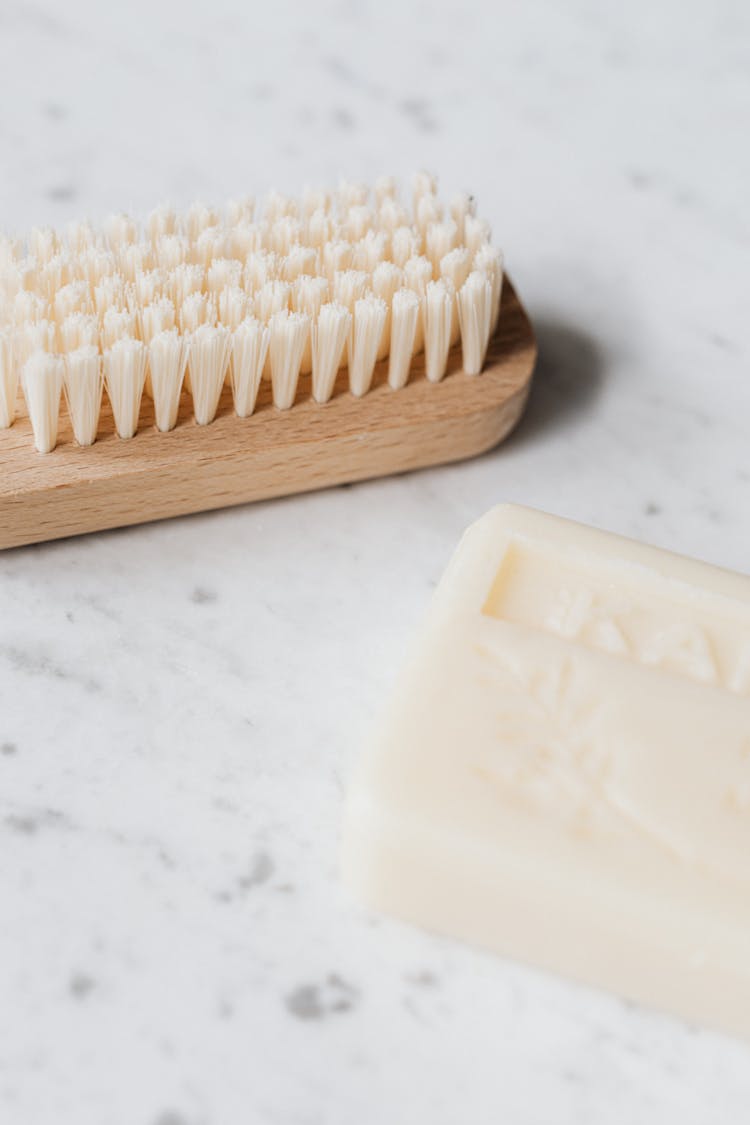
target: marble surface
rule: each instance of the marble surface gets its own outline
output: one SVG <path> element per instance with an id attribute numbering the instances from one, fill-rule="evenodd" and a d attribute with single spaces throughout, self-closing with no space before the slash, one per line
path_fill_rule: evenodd
<path id="1" fill-rule="evenodd" d="M 748 1118 L 750 1062 L 747 1046 L 445 942 L 355 908 L 337 882 L 337 836 L 346 779 L 458 535 L 468 522 L 499 500 L 524 502 L 740 569 L 750 570 L 748 329 L 750 20 L 745 3 L 424 3 L 327 0 L 315 5 L 256 4 L 5 0 L 0 6 L 0 215 L 6 229 L 152 205 L 161 198 L 221 200 L 233 194 L 433 167 L 447 192 L 467 186 L 477 193 L 538 329 L 542 358 L 528 416 L 507 445 L 471 463 L 275 503 L 7 553 L 0 557 L 0 1120 L 11 1125 L 433 1125 L 740 1122 Z"/>

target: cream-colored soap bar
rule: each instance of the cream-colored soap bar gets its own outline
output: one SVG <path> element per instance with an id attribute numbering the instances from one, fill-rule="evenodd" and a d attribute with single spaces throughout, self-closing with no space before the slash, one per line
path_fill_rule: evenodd
<path id="1" fill-rule="evenodd" d="M 347 804 L 343 855 L 345 878 L 363 902 L 419 924 L 695 1020 L 750 1036 L 750 579 L 539 513 L 507 506 L 495 509 L 467 531 L 439 587 L 417 652 L 400 680 L 393 704 L 352 785 Z"/>

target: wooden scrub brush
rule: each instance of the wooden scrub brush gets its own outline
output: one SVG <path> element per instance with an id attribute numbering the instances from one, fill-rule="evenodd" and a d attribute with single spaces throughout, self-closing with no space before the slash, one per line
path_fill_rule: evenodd
<path id="1" fill-rule="evenodd" d="M 75 222 L 62 234 L 48 228 L 34 228 L 26 240 L 0 239 L 0 548 L 169 517 L 461 459 L 482 452 L 499 442 L 517 422 L 527 398 L 536 354 L 531 326 L 470 196 L 458 196 L 447 211 L 438 198 L 433 176 L 417 174 L 408 210 L 399 200 L 395 181 L 382 177 L 373 187 L 343 182 L 335 192 L 307 191 L 299 201 L 272 192 L 258 209 L 247 199 L 232 202 L 221 212 L 196 203 L 182 214 L 162 205 L 141 226 L 125 214 L 113 215 L 100 225 Z"/>

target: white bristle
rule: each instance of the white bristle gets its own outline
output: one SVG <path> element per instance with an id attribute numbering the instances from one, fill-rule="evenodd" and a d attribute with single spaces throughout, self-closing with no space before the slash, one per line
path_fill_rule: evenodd
<path id="1" fill-rule="evenodd" d="M 400 225 L 394 229 L 391 239 L 391 259 L 396 266 L 403 268 L 409 259 L 420 255 L 422 246 L 422 240 L 418 233 L 408 226 Z"/>
<path id="2" fill-rule="evenodd" d="M 369 285 L 370 277 L 367 272 L 349 269 L 334 273 L 332 291 L 334 300 L 343 305 L 352 313 L 357 300 L 363 297 Z"/>
<path id="3" fill-rule="evenodd" d="M 255 199 L 251 196 L 245 196 L 245 197 L 229 200 L 225 206 L 226 220 L 229 227 L 235 228 L 241 224 L 249 224 L 253 222 L 255 211 Z"/>
<path id="4" fill-rule="evenodd" d="M 249 294 L 257 293 L 266 283 L 277 279 L 279 268 L 279 256 L 269 251 L 259 250 L 250 254 L 246 260 L 243 272 L 243 283 Z"/>
<path id="5" fill-rule="evenodd" d="M 28 358 L 23 366 L 22 385 L 34 436 L 35 447 L 39 453 L 49 453 L 54 449 L 57 442 L 61 394 L 63 379 L 63 362 L 61 358 L 38 350 Z"/>
<path id="6" fill-rule="evenodd" d="M 18 362 L 23 365 L 30 356 L 37 352 L 54 353 L 56 344 L 56 325 L 48 320 L 41 320 L 27 324 L 16 334 L 16 345 Z"/>
<path id="7" fill-rule="evenodd" d="M 222 257 L 214 260 L 209 266 L 206 273 L 206 287 L 208 292 L 216 296 L 229 286 L 239 286 L 242 279 L 242 263 L 231 259 Z"/>
<path id="8" fill-rule="evenodd" d="M 117 252 L 117 259 L 120 271 L 126 282 L 133 283 L 138 275 L 153 269 L 155 262 L 155 258 L 150 243 L 139 242 L 126 245 Z"/>
<path id="9" fill-rule="evenodd" d="M 445 255 L 439 263 L 439 275 L 450 284 L 454 293 L 457 294 L 471 271 L 471 256 L 465 247 L 456 247 Z M 451 334 L 451 347 L 457 343 L 460 335 L 460 328 L 456 303 L 457 299 L 454 295 L 454 303 Z"/>
<path id="10" fill-rule="evenodd" d="M 283 217 L 296 217 L 298 213 L 298 206 L 295 200 L 275 191 L 269 192 L 264 201 L 263 213 L 267 223 L 272 224 Z"/>
<path id="11" fill-rule="evenodd" d="M 415 213 L 415 223 L 423 238 L 425 237 L 430 226 L 441 221 L 443 213 L 442 208 L 436 196 L 427 194 L 421 197 L 416 204 Z"/>
<path id="12" fill-rule="evenodd" d="M 274 405 L 279 409 L 284 410 L 293 406 L 301 364 L 310 327 L 310 318 L 304 313 L 290 313 L 285 309 L 274 314 L 269 322 L 270 334 L 269 353 Z"/>
<path id="13" fill-rule="evenodd" d="M 177 420 L 180 397 L 184 380 L 189 351 L 189 342 L 187 338 L 178 334 L 174 327 L 157 333 L 151 338 L 148 348 L 150 389 L 154 404 L 155 424 L 160 431 L 165 432 L 174 428 Z"/>
<path id="14" fill-rule="evenodd" d="M 78 260 L 78 265 L 83 278 L 88 281 L 90 287 L 93 291 L 99 286 L 104 278 L 117 273 L 117 264 L 114 256 L 110 251 L 101 249 L 97 247 L 93 247 L 80 254 Z"/>
<path id="15" fill-rule="evenodd" d="M 94 288 L 94 307 L 97 315 L 101 319 L 108 308 L 112 306 L 121 306 L 124 302 L 124 283 L 121 275 L 105 276 Z"/>
<path id="16" fill-rule="evenodd" d="M 370 273 L 385 259 L 387 247 L 387 236 L 382 232 L 377 232 L 369 229 L 364 236 L 353 246 L 352 268 Z"/>
<path id="17" fill-rule="evenodd" d="M 309 218 L 315 212 L 321 212 L 326 214 L 330 211 L 331 205 L 331 195 L 327 190 L 308 187 L 304 189 L 302 199 L 302 214 L 304 218 Z"/>
<path id="18" fill-rule="evenodd" d="M 255 299 L 255 315 L 264 323 L 268 323 L 273 315 L 288 308 L 290 287 L 288 283 L 280 281 L 269 281 L 258 290 Z"/>
<path id="19" fill-rule="evenodd" d="M 23 240 L 0 235 L 0 427 L 12 423 L 18 382 L 30 357 L 29 394 L 42 386 L 40 371 L 54 372 L 58 353 L 71 380 L 93 367 L 97 350 L 104 353 L 105 388 L 111 384 L 116 424 L 123 436 L 135 433 L 143 389 L 153 396 L 152 366 L 158 371 L 157 427 L 173 427 L 182 385 L 194 395 L 196 418 L 207 423 L 215 414 L 223 382 L 230 381 L 238 415 L 254 411 L 260 378 L 272 378 L 275 405 L 286 408 L 294 402 L 299 376 L 312 372 L 313 397 L 324 403 L 331 395 L 342 363 L 349 363 L 351 389 L 358 395 L 370 388 L 374 363 L 390 358 L 388 379 L 394 389 L 406 385 L 413 357 L 425 349 L 427 377 L 436 382 L 446 373 L 449 348 L 462 342 L 465 371 L 479 374 L 501 309 L 503 257 L 490 243 L 490 224 L 478 217 L 473 196 L 456 195 L 446 209 L 438 198 L 436 177 L 421 171 L 413 179 L 408 211 L 401 203 L 394 177 L 379 177 L 371 192 L 366 184 L 342 181 L 334 193 L 307 188 L 300 201 L 272 191 L 257 212 L 252 198 L 230 201 L 220 210 L 196 202 L 181 214 L 167 204 L 154 209 L 143 224 L 125 214 L 113 214 L 96 227 L 87 221 L 67 224 L 64 236 L 49 227 L 37 227 Z M 95 423 L 86 424 L 72 384 L 66 388 L 78 441 L 93 441 Z M 187 361 L 190 340 L 195 340 L 195 356 Z"/>
<path id="20" fill-rule="evenodd" d="M 142 308 L 140 318 L 140 334 L 144 343 L 148 346 L 156 335 L 172 330 L 175 326 L 175 308 L 173 302 L 168 298 L 161 298 Z"/>
<path id="21" fill-rule="evenodd" d="M 217 226 L 205 228 L 192 245 L 189 256 L 192 263 L 200 265 L 207 269 L 213 259 L 225 256 L 226 238 L 224 230 Z"/>
<path id="22" fill-rule="evenodd" d="M 473 257 L 477 253 L 484 243 L 489 242 L 491 238 L 491 230 L 490 225 L 486 221 L 471 215 L 466 215 L 464 223 L 464 242 L 470 253 Z"/>
<path id="23" fill-rule="evenodd" d="M 10 300 L 16 296 L 20 291 L 25 291 L 22 285 L 20 271 L 15 262 L 5 263 L 0 265 L 0 293 L 5 300 Z"/>
<path id="24" fill-rule="evenodd" d="M 376 205 L 379 209 L 386 199 L 395 199 L 398 193 L 397 181 L 394 177 L 388 176 L 381 176 L 375 180 L 373 192 Z"/>
<path id="25" fill-rule="evenodd" d="M 329 214 L 319 208 L 313 212 L 307 220 L 305 234 L 307 244 L 317 250 L 322 250 L 323 246 L 333 238 L 335 229 L 335 223 Z"/>
<path id="26" fill-rule="evenodd" d="M 74 312 L 88 312 L 90 307 L 90 296 L 88 283 L 84 281 L 76 281 L 62 287 L 54 294 L 53 303 L 54 318 L 59 325 Z"/>
<path id="27" fill-rule="evenodd" d="M 418 319 L 415 342 L 415 354 L 420 354 L 424 345 L 424 300 L 427 285 L 432 279 L 432 266 L 428 259 L 422 255 L 410 259 L 405 263 L 404 270 L 407 286 L 415 292 L 422 300 L 421 314 Z"/>
<path id="28" fill-rule="evenodd" d="M 126 337 L 135 335 L 136 325 L 135 313 L 129 310 L 112 307 L 106 310 L 102 319 L 101 334 L 103 350 L 111 348 L 117 341 Z"/>
<path id="29" fill-rule="evenodd" d="M 23 290 L 16 294 L 13 300 L 13 320 L 16 325 L 20 326 L 27 322 L 35 322 L 47 318 L 49 310 L 48 302 L 43 298 L 33 293 Z"/>
<path id="30" fill-rule="evenodd" d="M 437 177 L 433 174 L 424 170 L 420 170 L 415 173 L 412 178 L 412 188 L 414 208 L 416 210 L 419 200 L 426 195 L 433 196 L 437 193 L 438 185 Z"/>
<path id="31" fill-rule="evenodd" d="M 146 376 L 148 353 L 144 344 L 131 336 L 126 336 L 117 340 L 111 347 L 104 351 L 103 361 L 105 386 L 112 408 L 115 426 L 118 436 L 123 439 L 131 439 L 137 431 L 139 414 Z"/>
<path id="32" fill-rule="evenodd" d="M 11 426 L 15 417 L 18 380 L 17 367 L 15 361 L 14 337 L 11 328 L 2 328 L 0 332 L 0 430 Z"/>
<path id="33" fill-rule="evenodd" d="M 395 266 L 392 262 L 381 262 L 372 273 L 372 288 L 375 295 L 385 301 L 387 309 L 387 314 L 382 337 L 378 351 L 378 360 L 382 360 L 389 354 L 390 344 L 390 314 L 392 300 L 396 291 L 404 285 L 405 278 L 404 271 Z"/>
<path id="34" fill-rule="evenodd" d="M 13 291 L 18 292 L 19 290 L 28 291 L 37 291 L 40 284 L 40 276 L 35 259 L 31 258 L 26 258 L 19 262 L 15 270 L 17 285 Z"/>
<path id="35" fill-rule="evenodd" d="M 484 242 L 477 251 L 474 257 L 473 268 L 486 274 L 492 286 L 492 311 L 490 327 L 490 336 L 495 330 L 499 318 L 503 276 L 503 261 L 502 252 Z"/>
<path id="36" fill-rule="evenodd" d="M 37 283 L 40 291 L 46 296 L 49 301 L 53 300 L 56 291 L 73 280 L 72 260 L 66 252 L 56 255 L 45 264 L 38 272 L 38 279 Z"/>
<path id="37" fill-rule="evenodd" d="M 439 262 L 439 273 L 442 278 L 450 283 L 457 291 L 462 286 L 471 271 L 472 266 L 470 252 L 464 247 L 457 247 L 449 251 Z"/>
<path id="38" fill-rule="evenodd" d="M 235 329 L 247 316 L 253 303 L 244 290 L 236 285 L 225 287 L 219 295 L 218 300 L 218 322 L 231 329 Z"/>
<path id="39" fill-rule="evenodd" d="M 72 221 L 67 224 L 65 232 L 67 244 L 71 253 L 78 255 L 86 249 L 94 246 L 96 241 L 96 234 L 93 227 L 89 221 Z"/>
<path id="40" fill-rule="evenodd" d="M 406 278 L 407 286 L 412 289 L 420 295 L 424 294 L 427 283 L 433 279 L 432 265 L 425 256 L 416 256 L 406 261 L 404 268 L 404 273 Z"/>
<path id="41" fill-rule="evenodd" d="M 293 245 L 299 243 L 302 233 L 301 223 L 297 219 L 290 216 L 283 216 L 276 220 L 272 225 L 270 233 L 270 244 L 273 251 L 282 256 L 287 255 Z"/>
<path id="42" fill-rule="evenodd" d="M 235 412 L 240 417 L 247 417 L 253 413 L 267 355 L 270 338 L 270 329 L 255 318 L 247 318 L 234 329 L 230 357 L 230 376 Z"/>
<path id="43" fill-rule="evenodd" d="M 369 188 L 367 184 L 348 181 L 342 179 L 339 184 L 336 196 L 340 214 L 344 217 L 352 208 L 364 206 L 367 202 L 369 195 Z"/>
<path id="44" fill-rule="evenodd" d="M 168 283 L 169 275 L 164 268 L 155 268 L 145 271 L 140 271 L 136 273 L 133 284 L 137 302 L 141 307 L 151 304 L 164 297 Z"/>
<path id="45" fill-rule="evenodd" d="M 138 279 L 142 277 L 151 277 L 152 273 L 156 273 L 161 276 L 165 276 L 165 271 L 157 268 L 153 252 L 150 245 L 146 242 L 135 242 L 125 247 L 115 255 L 121 276 L 125 279 L 127 285 L 135 285 Z"/>
<path id="46" fill-rule="evenodd" d="M 395 200 L 391 199 L 385 199 L 379 209 L 378 218 L 379 225 L 382 230 L 391 235 L 400 227 L 409 227 L 409 219 L 407 211 Z"/>
<path id="47" fill-rule="evenodd" d="M 183 219 L 183 231 L 192 242 L 196 242 L 205 231 L 213 227 L 217 227 L 220 222 L 220 215 L 215 209 L 207 207 L 202 202 L 196 201 L 189 207 Z"/>
<path id="48" fill-rule="evenodd" d="M 190 335 L 190 350 L 188 360 L 188 367 L 195 420 L 200 425 L 210 424 L 215 417 L 228 366 L 232 337 L 231 330 L 222 325 L 214 327 L 204 323 Z"/>
<path id="49" fill-rule="evenodd" d="M 180 308 L 180 327 L 182 332 L 186 334 L 194 333 L 200 326 L 214 326 L 216 319 L 216 306 L 206 293 L 193 292 L 186 296 Z"/>
<path id="50" fill-rule="evenodd" d="M 61 350 L 65 353 L 72 352 L 83 347 L 94 346 L 98 351 L 99 333 L 99 322 L 95 315 L 76 312 L 67 316 L 59 327 L 58 333 Z"/>
<path id="51" fill-rule="evenodd" d="M 281 260 L 280 267 L 281 278 L 285 281 L 292 282 L 302 275 L 313 275 L 316 268 L 316 252 L 314 248 L 295 245 L 290 248 L 286 257 Z"/>
<path id="52" fill-rule="evenodd" d="M 302 275 L 293 283 L 291 301 L 293 311 L 307 314 L 314 324 L 323 303 L 327 299 L 329 287 L 327 279 L 322 277 Z M 308 374 L 312 369 L 312 332 L 308 337 L 301 364 L 301 373 Z"/>
<path id="53" fill-rule="evenodd" d="M 48 263 L 60 252 L 60 241 L 58 236 L 52 228 L 46 227 L 34 227 L 29 233 L 29 252 L 35 259 L 40 267 Z"/>
<path id="54" fill-rule="evenodd" d="M 190 247 L 188 240 L 184 235 L 175 233 L 158 237 L 154 247 L 154 255 L 155 263 L 160 267 L 169 271 L 173 271 L 186 263 Z"/>
<path id="55" fill-rule="evenodd" d="M 173 235 L 177 230 L 177 213 L 169 204 L 162 204 L 150 212 L 147 219 L 146 228 L 149 238 L 154 246 L 162 237 Z"/>
<path id="56" fill-rule="evenodd" d="M 427 286 L 424 301 L 424 344 L 426 377 L 433 382 L 439 382 L 445 375 L 450 344 L 452 316 L 453 296 L 451 289 L 444 280 L 430 282 Z"/>
<path id="57" fill-rule="evenodd" d="M 180 309 L 187 297 L 194 293 L 200 293 L 202 289 L 206 271 L 200 266 L 184 263 L 174 267 L 169 273 L 167 283 L 167 293 L 173 302 L 176 309 Z"/>
<path id="58" fill-rule="evenodd" d="M 466 193 L 462 193 L 453 198 L 450 205 L 450 213 L 452 218 L 457 225 L 459 240 L 463 241 L 465 230 L 465 221 L 467 216 L 474 216 L 476 213 L 476 203 L 473 196 Z"/>
<path id="59" fill-rule="evenodd" d="M 11 301 L 17 295 L 22 292 L 32 292 L 35 285 L 25 286 L 23 284 L 20 264 L 15 262 L 5 262 L 0 265 L 0 293 L 4 299 Z"/>
<path id="60" fill-rule="evenodd" d="M 306 313 L 314 318 L 318 313 L 323 303 L 327 298 L 329 286 L 326 278 L 315 276 L 302 275 L 296 279 L 292 286 L 292 305 L 293 311 Z"/>
<path id="61" fill-rule="evenodd" d="M 23 252 L 21 241 L 0 233 L 0 268 L 4 268 L 16 264 L 17 260 L 21 257 Z"/>
<path id="62" fill-rule="evenodd" d="M 135 324 L 138 325 L 139 315 L 139 305 L 137 292 L 134 283 L 128 281 L 124 286 L 124 308 L 133 315 Z"/>
<path id="63" fill-rule="evenodd" d="M 354 308 L 349 361 L 348 360 L 350 390 L 356 396 L 361 397 L 369 390 L 386 319 L 387 309 L 386 302 L 376 296 L 366 296 L 356 301 Z"/>
<path id="64" fill-rule="evenodd" d="M 453 219 L 445 222 L 432 223 L 427 229 L 425 237 L 426 256 L 430 259 L 433 269 L 434 276 L 438 275 L 442 259 L 455 247 L 457 239 L 457 227 Z"/>
<path id="65" fill-rule="evenodd" d="M 411 288 L 401 288 L 392 296 L 391 315 L 390 352 L 388 379 L 389 385 L 394 389 L 400 389 L 407 384 L 411 361 L 414 350 L 417 327 L 419 319 L 421 299 Z"/>
<path id="66" fill-rule="evenodd" d="M 241 222 L 229 229 L 226 240 L 226 251 L 228 255 L 243 262 L 249 254 L 262 249 L 264 240 L 264 228 L 259 224 L 247 222 Z"/>
<path id="67" fill-rule="evenodd" d="M 347 239 L 353 243 L 359 242 L 373 226 L 374 216 L 372 210 L 366 206 L 357 205 L 350 208 L 344 217 L 342 226 Z"/>
<path id="68" fill-rule="evenodd" d="M 330 284 L 333 285 L 335 273 L 345 271 L 351 268 L 353 249 L 351 243 L 345 240 L 335 240 L 325 244 L 322 249 L 321 258 L 321 264 Z"/>
<path id="69" fill-rule="evenodd" d="M 135 243 L 138 237 L 138 227 L 136 222 L 124 213 L 109 215 L 102 224 L 102 229 L 109 248 L 115 251 Z"/>
<path id="70" fill-rule="evenodd" d="M 490 336 L 493 308 L 492 283 L 483 272 L 473 271 L 459 291 L 457 297 L 457 304 L 462 344 L 463 368 L 467 375 L 478 375 L 481 371 L 484 363 Z"/>
<path id="71" fill-rule="evenodd" d="M 98 347 L 90 344 L 71 350 L 65 358 L 64 377 L 65 395 L 76 441 L 82 446 L 92 445 L 95 440 L 99 421 L 103 388 L 102 365 Z"/>
<path id="72" fill-rule="evenodd" d="M 322 306 L 311 329 L 312 396 L 320 404 L 327 402 L 331 397 L 339 368 L 342 364 L 344 349 L 349 336 L 351 321 L 351 314 L 347 308 L 337 303 L 330 303 Z"/>

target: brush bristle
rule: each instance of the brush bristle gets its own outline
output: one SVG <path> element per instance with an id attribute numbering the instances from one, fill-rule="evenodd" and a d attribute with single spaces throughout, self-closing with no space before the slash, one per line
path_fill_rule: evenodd
<path id="1" fill-rule="evenodd" d="M 237 326 L 233 333 L 230 360 L 230 376 L 235 412 L 240 417 L 246 417 L 253 413 L 268 351 L 271 330 L 257 319 L 248 317 Z"/>
<path id="2" fill-rule="evenodd" d="M 479 271 L 474 271 L 469 276 L 457 294 L 457 304 L 463 348 L 463 367 L 466 374 L 471 375 L 479 374 L 484 363 L 490 335 L 493 311 L 493 293 L 491 281 Z"/>
<path id="3" fill-rule="evenodd" d="M 11 426 L 15 418 L 18 381 L 18 374 L 14 354 L 14 340 L 11 328 L 0 329 L 0 430 Z"/>
<path id="4" fill-rule="evenodd" d="M 189 339 L 189 351 L 188 362 L 195 419 L 199 425 L 208 425 L 215 417 L 228 366 L 232 335 L 230 330 L 223 325 L 215 326 L 208 323 L 203 323 L 193 331 Z"/>
<path id="5" fill-rule="evenodd" d="M 86 344 L 69 351 L 65 358 L 64 379 L 65 396 L 76 442 L 82 446 L 91 445 L 95 441 L 99 420 L 103 388 L 102 360 L 97 345 Z"/>
<path id="6" fill-rule="evenodd" d="M 426 288 L 424 311 L 424 332 L 425 366 L 427 378 L 434 383 L 440 381 L 445 375 L 450 344 L 453 298 L 452 290 L 446 282 L 442 280 L 429 282 Z"/>
<path id="7" fill-rule="evenodd" d="M 401 389 L 407 383 L 415 343 L 417 326 L 421 307 L 421 298 L 411 289 L 403 288 L 394 293 L 391 309 L 391 329 L 388 383 L 394 390 Z"/>
<path id="8" fill-rule="evenodd" d="M 121 439 L 131 439 L 137 431 L 141 402 L 146 376 L 147 352 L 143 343 L 128 334 L 117 339 L 103 354 L 104 380 L 108 396 L 111 404 L 116 431 Z"/>
<path id="9" fill-rule="evenodd" d="M 270 343 L 269 347 L 272 387 L 274 405 L 281 410 L 289 409 L 293 405 L 303 356 L 310 326 L 310 317 L 303 313 L 291 313 L 285 308 L 274 313 L 270 319 Z"/>
<path id="10" fill-rule="evenodd" d="M 32 229 L 25 241 L 0 236 L 0 430 L 14 424 L 19 386 L 23 388 L 38 450 L 54 449 L 62 387 L 76 442 L 84 447 L 96 440 L 103 388 L 111 405 L 117 435 L 128 440 L 138 432 L 143 390 L 153 399 L 155 426 L 165 433 L 177 425 L 182 393 L 191 395 L 194 419 L 204 426 L 215 419 L 224 386 L 229 384 L 237 416 L 253 414 L 263 377 L 270 379 L 273 401 L 280 410 L 293 407 L 302 375 L 315 402 L 326 403 L 336 392 L 338 373 L 347 366 L 350 392 L 361 397 L 386 375 L 376 364 L 387 362 L 387 383 L 395 390 L 407 386 L 413 358 L 424 350 L 426 377 L 435 383 L 446 375 L 449 349 L 461 341 L 464 371 L 479 374 L 499 315 L 503 274 L 502 254 L 490 244 L 490 226 L 478 216 L 472 195 L 458 195 L 445 207 L 438 198 L 436 178 L 424 170 L 413 177 L 409 201 L 402 202 L 393 177 L 379 177 L 372 190 L 365 184 L 342 180 L 335 191 L 306 189 L 300 201 L 274 191 L 257 205 L 251 197 L 232 200 L 221 210 L 196 202 L 182 213 L 166 203 L 154 209 L 142 224 L 125 213 L 113 213 L 97 227 L 87 221 L 70 223 L 62 234 L 46 226 Z"/>
<path id="11" fill-rule="evenodd" d="M 336 378 L 350 330 L 351 314 L 346 307 L 336 301 L 322 306 L 311 330 L 312 393 L 314 400 L 321 404 L 329 401 L 333 392 Z"/>
<path id="12" fill-rule="evenodd" d="M 373 295 L 367 295 L 355 301 L 351 338 L 349 361 L 349 382 L 351 392 L 358 397 L 365 395 L 370 388 L 378 352 L 386 321 L 387 307 L 384 300 Z"/>
<path id="13" fill-rule="evenodd" d="M 149 359 L 149 375 L 150 393 L 154 403 L 155 423 L 158 430 L 168 432 L 176 425 L 180 399 L 189 352 L 189 338 L 179 335 L 174 327 L 170 326 L 155 333 L 150 340 L 148 347 Z"/>
<path id="14" fill-rule="evenodd" d="M 22 377 L 23 388 L 34 436 L 35 446 L 40 453 L 49 453 L 54 449 L 57 442 L 60 402 L 63 379 L 63 362 L 61 358 L 42 351 L 37 351 L 27 359 L 23 368 Z"/>

